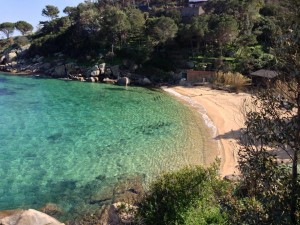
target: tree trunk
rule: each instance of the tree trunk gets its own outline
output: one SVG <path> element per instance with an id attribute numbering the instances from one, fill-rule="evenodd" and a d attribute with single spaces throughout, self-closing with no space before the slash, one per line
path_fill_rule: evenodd
<path id="1" fill-rule="evenodd" d="M 297 224 L 297 215 L 296 217 L 297 210 L 298 192 L 297 194 L 298 186 L 297 180 L 298 178 L 298 173 L 297 169 L 298 163 L 298 158 L 300 142 L 300 79 L 298 79 L 297 82 L 298 83 L 297 90 L 297 128 L 295 138 L 296 148 L 294 149 L 294 153 L 292 165 L 292 181 L 291 200 L 291 220 L 292 224 Z"/>

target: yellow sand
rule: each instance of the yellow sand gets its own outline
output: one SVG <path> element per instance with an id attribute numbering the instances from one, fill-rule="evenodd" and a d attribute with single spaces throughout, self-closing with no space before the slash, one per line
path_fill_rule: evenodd
<path id="1" fill-rule="evenodd" d="M 222 160 L 221 167 L 221 177 L 228 175 L 238 173 L 237 167 L 237 154 L 239 146 L 238 142 L 238 138 L 240 135 L 240 129 L 244 127 L 244 121 L 243 106 L 245 101 L 249 101 L 251 96 L 249 94 L 243 93 L 236 94 L 217 90 L 213 90 L 207 87 L 186 87 L 176 86 L 178 87 L 167 88 L 182 95 L 187 97 L 194 102 L 201 105 L 205 108 L 207 115 L 217 128 L 217 134 L 214 135 L 216 140 L 219 140 L 221 144 L 221 151 L 220 156 Z"/>

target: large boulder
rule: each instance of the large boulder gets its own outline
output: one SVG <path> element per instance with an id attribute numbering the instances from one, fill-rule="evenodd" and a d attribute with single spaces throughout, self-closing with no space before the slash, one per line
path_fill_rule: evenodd
<path id="1" fill-rule="evenodd" d="M 66 64 L 65 63 L 65 67 L 69 73 L 72 72 L 76 71 L 76 69 L 77 65 L 75 63 L 71 62 Z"/>
<path id="2" fill-rule="evenodd" d="M 100 72 L 99 67 L 98 69 L 98 65 L 96 65 L 92 67 L 89 73 L 90 76 L 99 76 Z"/>
<path id="3" fill-rule="evenodd" d="M 119 78 L 117 81 L 117 85 L 124 86 L 126 86 L 130 84 L 130 81 L 128 77 L 121 77 L 123 78 Z"/>
<path id="4" fill-rule="evenodd" d="M 117 81 L 118 80 L 108 78 L 104 78 L 103 81 L 105 83 L 111 84 L 115 84 Z"/>
<path id="5" fill-rule="evenodd" d="M 99 76 L 100 74 L 100 70 L 93 70 L 95 71 L 91 71 L 90 75 L 93 76 Z"/>
<path id="6" fill-rule="evenodd" d="M 145 78 L 141 79 L 140 84 L 143 85 L 148 86 L 146 85 L 151 85 L 151 83 L 150 78 L 149 80 L 146 76 Z"/>
<path id="7" fill-rule="evenodd" d="M 21 46 L 20 49 L 21 51 L 25 51 L 29 49 L 31 45 L 32 44 L 26 44 L 28 45 Z"/>
<path id="8" fill-rule="evenodd" d="M 6 55 L 2 55 L 1 57 L 0 55 L 0 64 L 4 64 L 5 56 Z"/>
<path id="9" fill-rule="evenodd" d="M 120 75 L 119 65 L 116 65 L 111 67 L 111 71 L 113 75 L 114 76 L 118 78 Z"/>
<path id="10" fill-rule="evenodd" d="M 32 45 L 28 44 L 27 45 L 21 46 L 17 51 L 18 56 L 24 56 L 30 47 Z"/>
<path id="11" fill-rule="evenodd" d="M 67 75 L 67 71 L 65 66 L 63 65 L 59 65 L 61 66 L 56 66 L 54 69 L 54 71 L 52 75 L 52 76 L 57 77 L 65 77 Z"/>
<path id="12" fill-rule="evenodd" d="M 46 214 L 33 209 L 28 209 L 30 210 L 15 210 L 7 211 L 4 213 L 0 214 L 0 224 L 3 225 L 64 225 L 64 224 Z"/>
<path id="13" fill-rule="evenodd" d="M 98 82 L 99 80 L 99 78 L 97 77 L 90 77 L 86 78 L 86 81 L 89 82 Z"/>
<path id="14" fill-rule="evenodd" d="M 11 52 L 9 53 L 5 56 L 5 58 L 7 63 L 11 62 L 15 60 L 17 56 L 17 53 L 15 52 Z"/>
<path id="15" fill-rule="evenodd" d="M 43 64 L 42 63 L 41 68 L 44 70 L 49 70 L 51 68 L 51 64 L 48 62 L 47 62 Z"/>
<path id="16" fill-rule="evenodd" d="M 106 64 L 104 63 L 100 64 L 99 63 L 99 67 L 98 65 L 100 72 L 100 74 L 104 74 L 105 72 L 105 68 Z"/>

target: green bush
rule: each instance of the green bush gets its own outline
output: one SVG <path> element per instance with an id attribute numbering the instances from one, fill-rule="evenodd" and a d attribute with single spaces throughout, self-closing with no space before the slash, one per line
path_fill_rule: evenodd
<path id="1" fill-rule="evenodd" d="M 215 165 L 207 169 L 199 166 L 195 167 L 181 169 L 181 170 L 163 175 L 155 182 L 151 185 L 149 190 L 140 204 L 138 216 L 141 217 L 145 224 L 169 224 L 167 225 L 176 224 L 180 225 L 185 224 L 189 225 L 204 224 L 224 224 L 226 220 L 226 215 L 221 212 L 218 199 L 223 196 L 228 187 L 228 183 L 219 179 L 217 172 L 217 167 Z"/>
<path id="2" fill-rule="evenodd" d="M 24 46 L 30 43 L 27 37 L 23 36 L 18 36 L 20 37 L 16 37 L 14 41 L 19 47 Z"/>

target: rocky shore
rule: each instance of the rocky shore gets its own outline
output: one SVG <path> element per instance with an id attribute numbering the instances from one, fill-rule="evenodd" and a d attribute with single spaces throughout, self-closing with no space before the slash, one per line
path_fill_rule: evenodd
<path id="1" fill-rule="evenodd" d="M 34 74 L 38 77 L 47 77 L 86 82 L 99 82 L 123 85 L 135 84 L 145 86 L 153 84 L 148 78 L 134 72 L 138 67 L 138 65 L 127 63 L 126 62 L 122 65 L 107 66 L 100 57 L 101 63 L 96 63 L 92 66 L 83 66 L 67 60 L 64 54 L 60 53 L 54 54 L 54 58 L 48 59 L 42 56 L 37 55 L 31 58 L 26 57 L 30 45 L 4 51 L 0 57 L 0 71 L 9 73 L 26 75 L 27 74 Z"/>
<path id="2" fill-rule="evenodd" d="M 138 176 L 134 176 L 129 178 L 125 178 L 111 190 L 111 192 L 104 195 L 95 196 L 90 200 L 89 204 L 98 205 L 98 209 L 89 213 L 66 220 L 63 224 L 59 220 L 64 217 L 64 209 L 53 203 L 49 203 L 37 210 L 35 209 L 24 209 L 6 210 L 0 211 L 0 224 L 3 225 L 120 225 L 131 224 L 136 221 L 135 215 L 138 208 L 138 203 L 142 198 L 145 192 L 144 191 L 142 177 Z"/>

